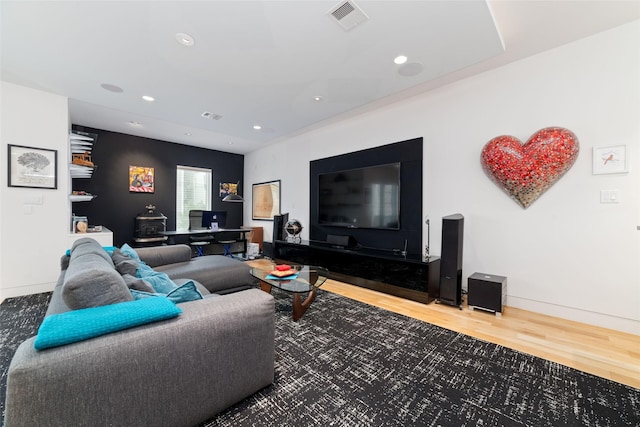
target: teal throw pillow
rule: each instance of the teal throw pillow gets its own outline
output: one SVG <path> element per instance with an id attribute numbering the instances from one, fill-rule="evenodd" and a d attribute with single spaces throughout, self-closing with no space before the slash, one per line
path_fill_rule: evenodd
<path id="1" fill-rule="evenodd" d="M 136 273 L 136 277 L 144 279 L 146 281 L 154 288 L 155 292 L 167 294 L 178 287 L 169 277 L 165 272 L 157 272 L 147 265 L 143 263 L 139 263 Z"/>
<path id="2" fill-rule="evenodd" d="M 120 251 L 129 257 L 139 262 L 141 261 L 141 260 L 137 252 L 131 247 L 127 244 L 125 242 L 120 249 Z"/>
<path id="3" fill-rule="evenodd" d="M 131 294 L 133 295 L 134 299 L 139 300 L 155 297 L 165 297 L 174 303 L 179 303 L 203 299 L 202 295 L 193 281 L 189 281 L 167 293 L 154 292 L 154 293 L 142 291 L 134 289 L 130 289 Z"/>
<path id="4" fill-rule="evenodd" d="M 165 298 L 149 298 L 97 307 L 75 310 L 45 317 L 38 331 L 34 345 L 35 349 L 38 350 L 65 345 L 145 324 L 176 317 L 183 311 L 169 300 Z"/>
<path id="5" fill-rule="evenodd" d="M 184 302 L 203 299 L 203 296 L 192 281 L 186 283 L 181 286 L 177 286 L 165 272 L 158 272 L 141 260 L 135 250 L 125 243 L 120 249 L 120 253 L 137 261 L 138 262 L 135 277 L 141 279 L 153 288 L 152 293 L 145 289 L 141 289 L 137 286 L 130 286 L 130 291 L 135 300 L 152 297 L 162 296 L 176 303 Z"/>

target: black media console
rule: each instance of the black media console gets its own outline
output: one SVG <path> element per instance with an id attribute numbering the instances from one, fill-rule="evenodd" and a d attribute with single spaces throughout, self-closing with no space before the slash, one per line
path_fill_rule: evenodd
<path id="1" fill-rule="evenodd" d="M 288 262 L 326 267 L 330 273 L 330 278 L 363 287 L 424 303 L 428 303 L 438 297 L 440 268 L 440 257 L 431 257 L 425 261 L 421 256 L 413 255 L 403 256 L 399 253 L 379 249 L 361 248 L 346 248 L 322 242 L 308 241 L 291 242 L 279 240 L 273 240 L 274 259 L 278 262 Z"/>

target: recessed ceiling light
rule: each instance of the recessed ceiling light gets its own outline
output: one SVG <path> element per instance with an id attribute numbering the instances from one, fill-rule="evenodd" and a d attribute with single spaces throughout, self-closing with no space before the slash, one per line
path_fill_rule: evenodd
<path id="1" fill-rule="evenodd" d="M 101 87 L 106 90 L 109 91 L 117 93 L 122 93 L 123 91 L 123 89 L 118 86 L 112 84 L 106 83 L 102 84 L 101 83 Z"/>
<path id="2" fill-rule="evenodd" d="M 142 95 L 142 99 L 148 102 L 152 102 L 156 99 L 153 97 L 148 95 L 144 95 L 143 97 Z"/>
<path id="3" fill-rule="evenodd" d="M 323 97 L 321 96 L 315 96 L 314 95 L 313 100 L 319 102 L 323 100 Z"/>
<path id="4" fill-rule="evenodd" d="M 129 124 L 132 126 L 140 126 L 140 123 L 135 121 L 129 121 Z"/>
<path id="5" fill-rule="evenodd" d="M 185 132 L 185 135 L 188 136 L 192 136 L 192 133 L 190 132 Z"/>
<path id="6" fill-rule="evenodd" d="M 192 46 L 196 43 L 195 42 L 194 38 L 190 35 L 185 33 L 176 33 L 176 40 L 181 44 L 185 46 Z"/>
<path id="7" fill-rule="evenodd" d="M 255 130 L 260 130 L 262 129 L 261 125 L 254 125 L 253 128 Z"/>
<path id="8" fill-rule="evenodd" d="M 402 55 L 398 55 L 394 60 L 394 63 L 400 65 L 406 63 L 408 59 L 407 56 Z"/>

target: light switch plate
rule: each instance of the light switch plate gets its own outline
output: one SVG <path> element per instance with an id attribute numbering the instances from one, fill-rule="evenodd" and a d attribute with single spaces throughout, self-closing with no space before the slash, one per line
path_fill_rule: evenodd
<path id="1" fill-rule="evenodd" d="M 614 189 L 616 190 L 601 190 L 600 197 L 600 203 L 619 203 L 620 201 L 620 190 Z"/>

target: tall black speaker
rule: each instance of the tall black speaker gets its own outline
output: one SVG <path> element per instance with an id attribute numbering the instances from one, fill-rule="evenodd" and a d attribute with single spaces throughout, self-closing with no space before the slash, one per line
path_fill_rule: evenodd
<path id="1" fill-rule="evenodd" d="M 451 305 L 461 307 L 462 303 L 462 265 L 463 243 L 464 217 L 460 214 L 455 214 L 443 217 L 442 232 L 442 244 L 440 266 L 439 295 L 439 301 Z"/>
<path id="2" fill-rule="evenodd" d="M 283 213 L 278 215 L 274 215 L 273 222 L 273 243 L 277 240 L 284 240 L 285 234 L 284 227 L 288 221 L 289 213 Z"/>

